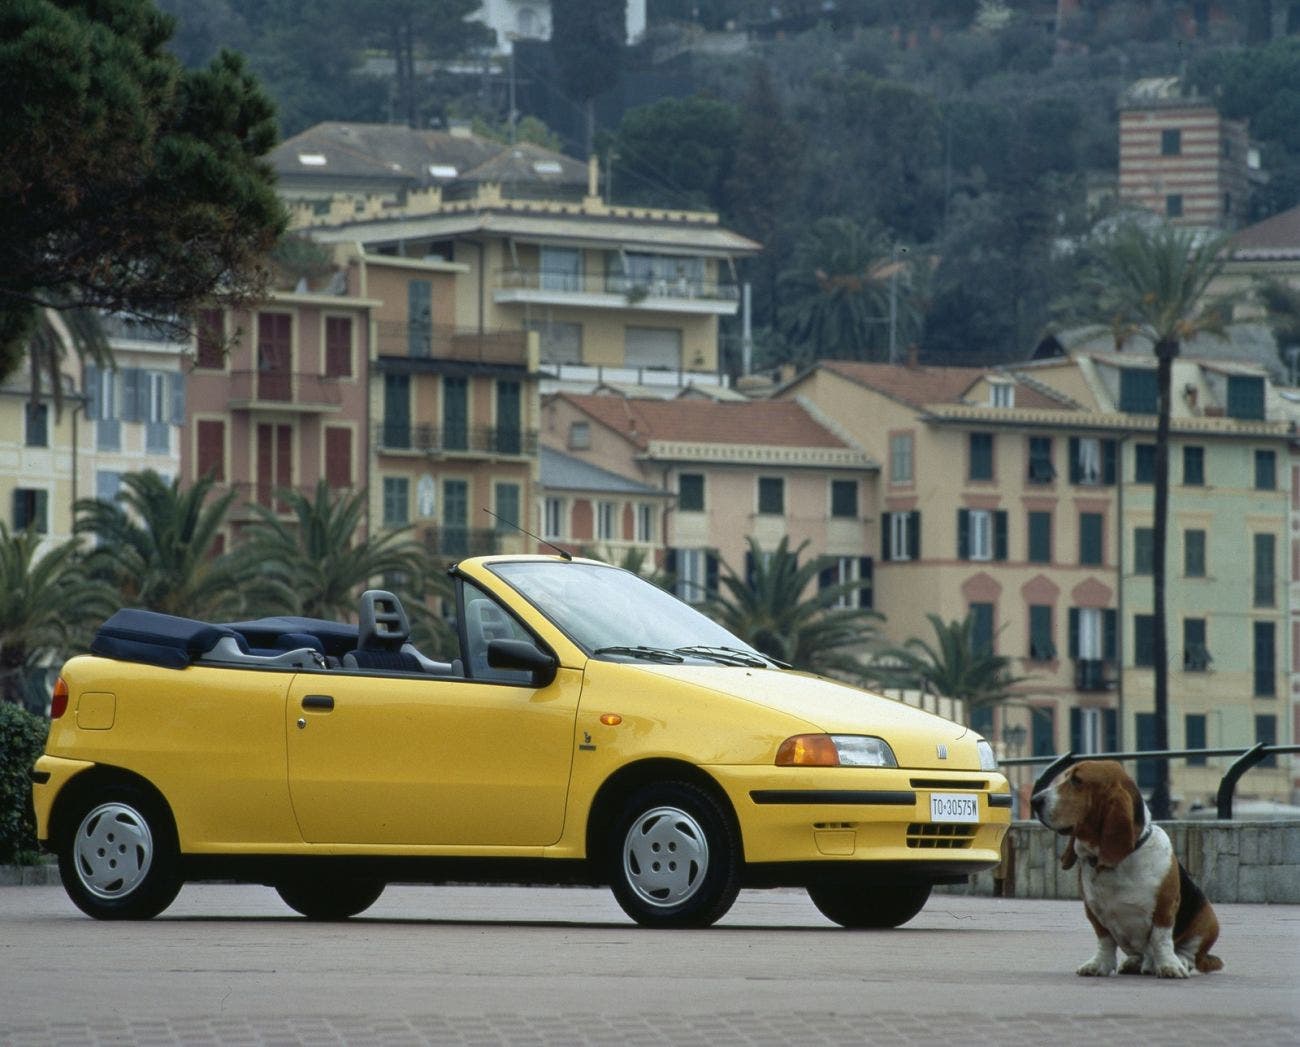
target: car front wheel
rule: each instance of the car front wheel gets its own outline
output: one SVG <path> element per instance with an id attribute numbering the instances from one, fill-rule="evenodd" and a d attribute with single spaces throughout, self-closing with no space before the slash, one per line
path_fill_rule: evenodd
<path id="1" fill-rule="evenodd" d="M 616 823 L 611 839 L 610 874 L 612 891 L 624 911 L 640 925 L 652 927 L 707 927 L 722 917 L 732 905 L 740 888 L 741 843 L 726 811 L 710 793 L 688 782 L 670 782 L 642 787 L 630 797 Z"/>
<path id="2" fill-rule="evenodd" d="M 98 919 L 149 919 L 161 913 L 175 898 L 180 888 L 179 852 L 173 823 L 163 804 L 144 788 L 125 783 L 88 792 L 79 802 L 69 821 L 71 829 L 58 849 L 60 876 L 70 898 L 83 912 Z"/>
<path id="3" fill-rule="evenodd" d="M 318 879 L 295 878 L 277 883 L 275 889 L 285 903 L 295 911 L 311 920 L 326 921 L 342 920 L 359 914 L 375 903 L 387 885 L 383 882 L 365 878 L 339 879 L 323 876 Z"/>
<path id="4" fill-rule="evenodd" d="M 829 919 L 849 929 L 887 929 L 901 926 L 919 913 L 930 896 L 931 888 L 930 884 L 910 885 L 872 886 L 838 881 L 826 881 L 807 885 L 808 894 L 819 911 Z"/>

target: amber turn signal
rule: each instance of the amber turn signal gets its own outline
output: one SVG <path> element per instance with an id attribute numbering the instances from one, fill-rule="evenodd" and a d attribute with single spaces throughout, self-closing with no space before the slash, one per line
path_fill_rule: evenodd
<path id="1" fill-rule="evenodd" d="M 840 762 L 837 748 L 831 736 L 824 734 L 810 734 L 791 737 L 784 741 L 779 748 L 775 762 L 777 766 L 839 766 Z"/>
<path id="2" fill-rule="evenodd" d="M 621 715 L 614 713 L 605 713 L 600 716 L 600 723 L 607 726 L 616 726 L 622 723 L 622 719 Z"/>

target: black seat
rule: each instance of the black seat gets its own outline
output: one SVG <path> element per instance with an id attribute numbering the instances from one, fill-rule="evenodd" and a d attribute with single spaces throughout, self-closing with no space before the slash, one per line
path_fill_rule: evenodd
<path id="1" fill-rule="evenodd" d="M 367 590 L 360 598 L 358 637 L 357 649 L 344 655 L 342 664 L 346 668 L 372 669 L 418 673 L 424 671 L 420 660 L 412 651 L 403 649 L 409 639 L 410 627 L 406 613 L 397 597 L 384 590 Z"/>

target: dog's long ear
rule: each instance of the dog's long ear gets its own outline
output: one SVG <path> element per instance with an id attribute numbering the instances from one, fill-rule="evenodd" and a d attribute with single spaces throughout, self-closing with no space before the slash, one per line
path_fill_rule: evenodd
<path id="1" fill-rule="evenodd" d="M 1071 868 L 1077 863 L 1077 856 L 1075 848 L 1075 838 L 1072 834 L 1068 840 L 1066 847 L 1061 857 L 1061 867 L 1066 870 Z"/>
<path id="2" fill-rule="evenodd" d="M 1133 799 L 1128 790 L 1117 784 L 1101 801 L 1102 807 L 1100 830 L 1098 834 L 1098 860 L 1100 864 L 1110 867 L 1116 866 L 1133 851 L 1137 836 L 1137 829 L 1135 824 Z"/>

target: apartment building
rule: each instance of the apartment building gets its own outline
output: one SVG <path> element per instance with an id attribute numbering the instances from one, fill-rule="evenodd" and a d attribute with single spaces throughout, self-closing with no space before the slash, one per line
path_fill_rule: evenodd
<path id="1" fill-rule="evenodd" d="M 869 549 L 875 556 L 876 603 L 893 641 L 929 635 L 928 612 L 950 621 L 972 615 L 978 642 L 1015 660 L 1022 699 L 976 725 L 1020 754 L 1111 751 L 1148 743 L 1151 737 L 1151 487 L 1155 417 L 1155 361 L 1138 353 L 1082 355 L 994 370 L 826 362 L 780 389 L 779 397 L 803 396 L 851 433 L 883 466 Z M 1171 478 L 1171 527 L 1168 553 L 1172 747 L 1245 746 L 1280 735 L 1288 718 L 1279 678 L 1288 664 L 1287 596 L 1277 579 L 1277 554 L 1288 533 L 1287 421 L 1281 420 L 1278 395 L 1258 368 L 1181 359 L 1176 365 Z M 1222 767 L 1174 764 L 1174 794 L 1187 806 L 1211 798 Z M 1286 772 L 1265 771 L 1247 787 L 1261 795 L 1287 795 Z"/>
<path id="2" fill-rule="evenodd" d="M 637 480 L 671 499 L 654 518 L 655 503 L 648 494 L 623 510 L 623 533 L 628 533 L 627 509 L 632 507 L 631 534 L 662 549 L 662 565 L 677 578 L 677 595 L 695 604 L 716 593 L 720 571 L 745 572 L 751 535 L 765 553 L 773 550 L 784 537 L 792 549 L 809 542 L 803 555 L 833 557 L 824 576 L 825 584 L 872 577 L 865 512 L 874 501 L 878 466 L 860 447 L 802 403 L 770 401 L 734 402 L 685 397 L 671 400 L 559 393 L 546 398 L 543 408 L 542 444 L 608 472 Z M 617 510 L 548 489 L 544 509 L 544 537 L 581 543 L 618 529 Z M 871 606 L 869 588 L 862 595 L 863 606 Z"/>
<path id="3" fill-rule="evenodd" d="M 83 403 L 72 375 L 64 374 L 63 409 L 58 412 L 48 392 L 33 402 L 29 373 L 22 369 L 0 385 L 0 497 L 5 508 L 5 522 L 11 534 L 30 527 L 53 543 L 69 539 L 74 522 L 73 503 L 88 492 L 78 483 L 85 446 L 85 421 L 81 414 Z"/>

